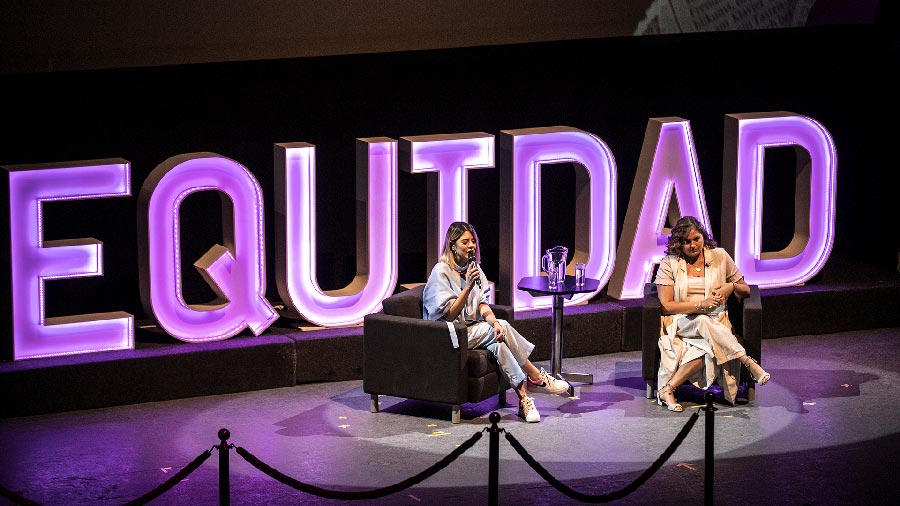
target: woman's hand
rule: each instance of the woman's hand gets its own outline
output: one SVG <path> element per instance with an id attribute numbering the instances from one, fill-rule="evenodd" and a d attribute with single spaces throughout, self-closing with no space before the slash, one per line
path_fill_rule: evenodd
<path id="1" fill-rule="evenodd" d="M 726 283 L 716 287 L 712 289 L 711 293 L 711 297 L 715 299 L 716 305 L 720 305 L 726 301 L 735 291 L 735 287 L 733 283 Z"/>
<path id="2" fill-rule="evenodd" d="M 466 278 L 468 288 L 473 288 L 477 281 L 480 277 L 480 271 L 476 263 L 470 262 L 466 272 Z"/>
<path id="3" fill-rule="evenodd" d="M 727 299 L 728 296 L 733 292 L 733 288 L 731 283 L 727 283 L 714 287 L 711 291 L 711 295 L 718 295 L 723 296 Z"/>
<path id="4" fill-rule="evenodd" d="M 708 313 L 721 304 L 719 296 L 714 295 L 710 295 L 710 296 L 697 303 L 696 304 L 696 309 L 702 314 Z"/>
<path id="5" fill-rule="evenodd" d="M 495 321 L 493 326 L 496 342 L 504 342 L 506 337 L 505 331 L 499 321 Z"/>

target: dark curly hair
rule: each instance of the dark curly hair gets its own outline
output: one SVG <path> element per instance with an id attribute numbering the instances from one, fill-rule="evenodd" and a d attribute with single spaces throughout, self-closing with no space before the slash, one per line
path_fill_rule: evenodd
<path id="1" fill-rule="evenodd" d="M 713 237 L 695 217 L 691 216 L 684 216 L 679 219 L 672 228 L 668 238 L 665 253 L 668 255 L 682 256 L 682 247 L 687 241 L 687 237 L 690 231 L 694 229 L 700 233 L 704 240 L 704 248 L 716 248 L 717 244 Z"/>

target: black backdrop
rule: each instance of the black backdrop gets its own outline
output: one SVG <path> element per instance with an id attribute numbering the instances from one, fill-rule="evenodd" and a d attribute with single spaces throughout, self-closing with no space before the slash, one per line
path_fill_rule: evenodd
<path id="1" fill-rule="evenodd" d="M 897 117 L 896 81 L 888 75 L 897 71 L 897 36 L 887 27 L 877 24 L 599 39 L 411 52 L 8 76 L 0 78 L 3 122 L 0 128 L 0 165 L 121 157 L 132 163 L 132 197 L 47 204 L 45 238 L 94 237 L 104 242 L 104 277 L 50 282 L 47 297 L 47 316 L 123 310 L 145 318 L 138 294 L 136 219 L 137 194 L 150 171 L 169 156 L 208 150 L 238 161 L 257 176 L 266 198 L 268 297 L 278 303 L 274 278 L 273 143 L 306 141 L 317 145 L 319 284 L 327 290 L 348 284 L 354 273 L 355 138 L 483 131 L 496 135 L 506 129 L 566 125 L 589 131 L 607 142 L 618 167 L 618 226 L 621 230 L 648 117 L 677 116 L 690 120 L 714 234 L 718 235 L 721 212 L 723 124 L 725 114 L 784 110 L 807 115 L 821 122 L 835 138 L 838 156 L 836 251 L 886 270 L 896 267 L 900 238 L 895 196 L 898 182 L 896 162 L 886 156 L 894 136 L 887 120 Z M 400 283 L 423 281 L 433 261 L 425 256 L 425 176 L 400 172 Z M 201 302 L 212 296 L 190 264 L 220 238 L 218 199 L 206 192 L 189 197 L 181 214 L 192 233 L 184 244 L 187 302 Z M 791 238 L 793 219 L 793 175 L 776 167 L 793 163 L 789 154 L 776 154 L 766 161 L 765 250 L 781 249 Z M 470 171 L 470 219 L 478 228 L 489 278 L 497 279 L 498 185 L 496 168 Z M 564 197 L 574 184 L 573 170 L 562 170 L 563 177 L 545 178 L 542 246 L 574 245 L 571 200 Z M 9 273 L 8 252 L 4 247 L 4 272 Z"/>

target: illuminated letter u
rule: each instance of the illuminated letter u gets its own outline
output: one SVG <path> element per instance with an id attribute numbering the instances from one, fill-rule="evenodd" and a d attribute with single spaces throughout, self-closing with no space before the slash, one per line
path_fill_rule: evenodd
<path id="1" fill-rule="evenodd" d="M 336 326 L 360 323 L 365 315 L 380 310 L 382 300 L 392 294 L 397 281 L 397 141 L 389 138 L 357 139 L 357 223 L 356 252 L 357 272 L 352 282 L 342 289 L 326 292 L 320 288 L 316 279 L 315 176 L 315 147 L 307 143 L 275 144 L 276 214 L 276 280 L 279 294 L 286 306 L 311 322 L 323 326 Z"/>

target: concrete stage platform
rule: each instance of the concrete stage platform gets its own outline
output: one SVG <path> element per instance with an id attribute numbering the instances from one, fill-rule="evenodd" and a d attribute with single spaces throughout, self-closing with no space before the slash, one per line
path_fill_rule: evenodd
<path id="1" fill-rule="evenodd" d="M 447 407 L 384 396 L 380 413 L 369 413 L 369 398 L 359 380 L 312 383 L 262 390 L 34 416 L 0 419 L 0 486 L 43 505 L 120 505 L 154 489 L 218 442 L 217 431 L 224 427 L 231 431 L 230 443 L 245 449 L 273 468 L 303 483 L 337 491 L 371 490 L 398 483 L 430 467 L 489 425 L 490 412 L 500 413 L 499 505 L 584 505 L 554 489 L 524 461 L 504 437 L 508 432 L 553 476 L 578 493 L 597 495 L 619 491 L 652 465 L 698 408 L 687 401 L 685 413 L 673 413 L 645 399 L 639 351 L 610 353 L 567 359 L 565 365 L 594 374 L 596 384 L 582 387 L 579 398 L 535 395 L 542 423 L 528 424 L 517 420 L 515 404 L 498 407 L 495 399 L 464 406 L 460 425 L 450 424 Z M 900 493 L 896 472 L 900 464 L 900 327 L 789 337 L 763 340 L 762 353 L 773 380 L 758 388 L 755 402 L 736 406 L 719 405 L 715 415 L 714 500 L 720 505 L 895 505 Z M 327 499 L 298 491 L 266 476 L 233 451 L 229 451 L 231 505 L 414 505 L 487 504 L 489 443 L 487 435 L 445 469 L 414 486 L 378 499 L 362 501 Z M 644 485 L 611 505 L 703 505 L 705 419 L 702 415 L 676 452 Z M 150 504 L 157 505 L 218 505 L 218 450 L 199 468 Z M 681 389 L 677 393 L 685 400 L 695 393 Z"/>
<path id="2" fill-rule="evenodd" d="M 282 318 L 261 336 L 243 335 L 215 343 L 189 344 L 178 341 L 151 328 L 138 328 L 136 349 L 0 363 L 0 388 L 4 399 L 0 406 L 0 417 L 14 417 L 201 396 L 270 389 L 308 383 L 362 379 L 363 326 L 315 330 L 299 330 L 303 322 Z M 761 290 L 763 312 L 762 329 L 764 339 L 900 326 L 900 274 L 851 263 L 834 254 L 825 269 L 805 286 Z M 617 300 L 599 296 L 587 304 L 565 307 L 564 314 L 565 358 L 640 350 L 640 300 Z M 535 362 L 550 360 L 550 309 L 516 312 L 515 328 L 537 345 L 531 357 Z"/>

